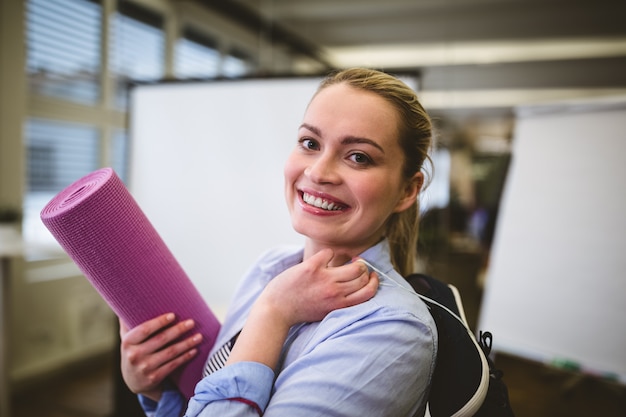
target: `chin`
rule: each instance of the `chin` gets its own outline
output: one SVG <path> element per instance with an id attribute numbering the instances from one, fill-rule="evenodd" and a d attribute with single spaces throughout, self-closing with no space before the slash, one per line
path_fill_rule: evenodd
<path id="1" fill-rule="evenodd" d="M 299 234 L 304 236 L 309 239 L 317 241 L 323 241 L 334 240 L 335 233 L 331 233 L 325 230 L 326 228 L 323 226 L 311 224 L 304 224 L 301 222 L 296 221 L 292 221 L 292 226 L 295 231 Z"/>

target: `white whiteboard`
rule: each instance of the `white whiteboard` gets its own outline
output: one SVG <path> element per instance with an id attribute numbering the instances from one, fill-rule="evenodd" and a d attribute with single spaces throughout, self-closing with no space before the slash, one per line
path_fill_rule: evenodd
<path id="1" fill-rule="evenodd" d="M 215 312 L 220 316 L 228 304 L 239 279 L 263 251 L 280 244 L 300 244 L 302 239 L 292 230 L 283 195 L 283 162 L 296 143 L 296 134 L 307 104 L 316 89 L 318 80 L 310 79 L 190 83 L 178 83 L 138 86 L 131 91 L 131 155 L 129 188 L 139 204 L 182 266 Z"/>
<path id="2" fill-rule="evenodd" d="M 494 349 L 541 361 L 568 360 L 579 364 L 584 372 L 613 374 L 622 382 L 626 382 L 626 184 L 626 98 L 616 102 L 579 103 L 548 109 L 524 109 L 517 121 L 511 165 L 504 192 L 496 231 L 479 325 L 480 329 L 492 331 L 494 335 Z"/>

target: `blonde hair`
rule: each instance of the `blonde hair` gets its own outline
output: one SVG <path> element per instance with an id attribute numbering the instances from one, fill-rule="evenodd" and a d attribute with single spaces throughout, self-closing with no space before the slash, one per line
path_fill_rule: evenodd
<path id="1" fill-rule="evenodd" d="M 399 126 L 399 143 L 404 155 L 403 168 L 403 178 L 408 181 L 418 172 L 422 170 L 426 178 L 430 178 L 424 167 L 425 163 L 432 165 L 429 155 L 433 137 L 431 119 L 420 103 L 415 92 L 403 82 L 394 76 L 381 71 L 362 68 L 351 68 L 332 73 L 323 80 L 318 88 L 318 92 L 329 86 L 344 83 L 356 88 L 374 93 L 383 98 L 395 108 L 398 114 Z M 391 260 L 395 268 L 401 275 L 406 276 L 414 272 L 419 226 L 419 201 L 418 199 L 406 210 L 391 215 L 387 222 L 386 229 L 386 237 L 390 246 Z"/>

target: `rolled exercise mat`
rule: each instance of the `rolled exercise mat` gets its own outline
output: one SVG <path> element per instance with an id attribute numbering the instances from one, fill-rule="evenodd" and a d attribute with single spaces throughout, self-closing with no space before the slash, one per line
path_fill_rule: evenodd
<path id="1" fill-rule="evenodd" d="M 95 288 L 116 314 L 131 328 L 147 320 L 168 312 L 174 312 L 177 319 L 194 319 L 196 326 L 193 330 L 203 334 L 203 340 L 195 357 L 172 374 L 172 380 L 187 398 L 192 397 L 196 383 L 200 381 L 205 361 L 217 335 L 220 325 L 217 319 L 122 182 L 111 168 L 104 168 L 93 172 L 78 180 L 56 195 L 41 211 L 41 220 Z"/>

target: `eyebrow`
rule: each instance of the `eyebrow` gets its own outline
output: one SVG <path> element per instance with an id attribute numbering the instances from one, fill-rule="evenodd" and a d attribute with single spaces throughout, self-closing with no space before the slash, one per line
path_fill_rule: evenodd
<path id="1" fill-rule="evenodd" d="M 383 148 L 375 141 L 371 139 L 361 137 L 349 136 L 342 139 L 341 143 L 342 145 L 357 144 L 367 144 L 372 146 L 380 150 L 384 154 L 385 152 Z M 309 130 L 315 134 L 322 137 L 321 130 L 314 126 L 310 125 L 304 122 L 300 127 Z"/>

